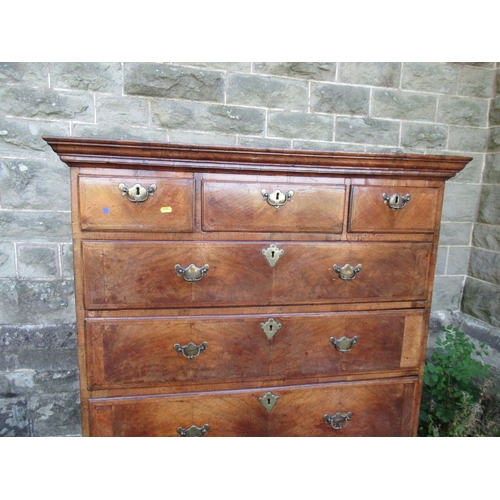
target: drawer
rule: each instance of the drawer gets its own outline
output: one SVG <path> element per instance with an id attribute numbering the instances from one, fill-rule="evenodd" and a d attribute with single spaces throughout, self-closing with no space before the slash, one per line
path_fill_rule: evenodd
<path id="1" fill-rule="evenodd" d="M 188 232 L 193 231 L 194 217 L 194 181 L 190 179 L 174 179 L 139 177 L 135 178 L 114 176 L 106 177 L 83 176 L 79 176 L 79 205 L 81 226 L 83 230 L 106 231 L 143 231 L 166 232 Z M 142 197 L 146 198 L 142 201 L 134 201 Z"/>
<path id="2" fill-rule="evenodd" d="M 324 437 L 361 436 L 411 436 L 412 403 L 415 397 L 416 379 L 402 379 L 361 383 L 327 384 L 307 386 L 275 387 L 247 390 L 145 397 L 90 400 L 89 404 L 91 436 L 163 436 L 168 437 L 199 434 L 216 437 L 233 436 L 301 436 Z"/>
<path id="3" fill-rule="evenodd" d="M 318 304 L 337 302 L 408 300 L 427 300 L 432 243 L 296 243 L 286 242 L 268 243 L 242 242 L 238 243 L 214 242 L 189 243 L 167 242 L 83 241 L 84 298 L 87 309 L 156 308 L 183 307 L 208 307 L 234 305 L 257 305 Z"/>
<path id="4" fill-rule="evenodd" d="M 395 311 L 380 313 L 325 313 L 321 314 L 225 317 L 184 317 L 137 319 L 92 319 L 85 322 L 89 390 L 197 384 L 220 382 L 238 382 L 242 380 L 291 379 L 361 373 L 408 368 L 416 369 L 421 361 L 424 339 L 424 313 L 419 311 Z"/>
<path id="5" fill-rule="evenodd" d="M 203 185 L 202 225 L 205 231 L 285 232 L 342 233 L 344 211 L 345 189 L 344 185 L 324 185 L 318 184 L 310 185 L 289 183 L 271 184 L 266 183 L 214 182 L 205 181 Z"/>
<path id="6" fill-rule="evenodd" d="M 433 233 L 439 222 L 437 219 L 439 215 L 438 207 L 440 206 L 440 190 L 436 188 L 394 186 L 353 186 L 351 196 L 351 209 L 349 223 L 349 232 L 380 233 L 401 233 L 408 232 Z M 409 201 L 404 200 L 409 194 Z"/>

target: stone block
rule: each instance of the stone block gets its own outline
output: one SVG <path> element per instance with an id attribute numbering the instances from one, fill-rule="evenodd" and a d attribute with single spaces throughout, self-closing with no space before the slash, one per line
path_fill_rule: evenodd
<path id="1" fill-rule="evenodd" d="M 245 72 L 250 73 L 252 69 L 252 62 L 176 62 L 175 64 L 178 66 L 188 66 L 209 69 L 222 71 L 235 72 Z"/>
<path id="2" fill-rule="evenodd" d="M 253 67 L 254 73 L 289 77 L 306 80 L 329 81 L 335 81 L 336 73 L 337 63 L 333 62 L 254 62 Z"/>
<path id="3" fill-rule="evenodd" d="M 438 249 L 437 258 L 436 262 L 435 275 L 445 275 L 446 273 L 446 266 L 448 255 L 449 247 L 447 246 L 439 246 Z"/>
<path id="4" fill-rule="evenodd" d="M 411 121 L 434 121 L 437 105 L 437 97 L 430 94 L 424 94 L 413 92 L 402 92 L 398 90 L 388 90 L 374 89 L 373 93 L 371 109 L 371 116 L 375 117 L 384 118 L 399 119 Z"/>
<path id="5" fill-rule="evenodd" d="M 481 197 L 477 217 L 477 222 L 486 224 L 490 224 L 500 226 L 500 184 L 484 184 L 482 187 Z"/>
<path id="6" fill-rule="evenodd" d="M 263 135 L 265 128 L 265 110 L 242 107 L 189 102 L 162 101 L 158 100 L 151 103 L 153 125 L 162 128 L 230 134 Z"/>
<path id="7" fill-rule="evenodd" d="M 2 210 L 0 213 L 0 241 L 4 241 L 47 242 L 67 242 L 71 241 L 71 216 L 69 212 L 25 212 L 13 210 Z"/>
<path id="8" fill-rule="evenodd" d="M 283 149 L 290 149 L 292 146 L 292 141 L 283 139 L 262 138 L 258 137 L 250 137 L 240 136 L 238 139 L 238 144 L 243 147 L 256 148 Z"/>
<path id="9" fill-rule="evenodd" d="M 331 141 L 333 137 L 334 116 L 319 115 L 318 114 L 270 111 L 268 114 L 267 136 L 294 139 L 302 139 Z"/>
<path id="10" fill-rule="evenodd" d="M 48 87 L 49 82 L 48 75 L 48 64 L 41 62 L 0 62 L 0 84 L 18 84 L 34 86 Z"/>
<path id="11" fill-rule="evenodd" d="M 476 247 L 482 248 L 493 251 L 500 252 L 500 225 L 487 225 L 475 223 L 474 227 L 472 245 Z"/>
<path id="12" fill-rule="evenodd" d="M 466 246 L 470 244 L 473 226 L 473 222 L 467 223 L 455 223 L 443 221 L 441 224 L 439 243 L 442 245 L 464 245 Z"/>
<path id="13" fill-rule="evenodd" d="M 226 103 L 230 104 L 283 109 L 290 110 L 306 111 L 309 103 L 309 86 L 307 82 L 290 79 L 256 75 L 240 74 L 229 74 L 228 78 L 226 98 Z"/>
<path id="14" fill-rule="evenodd" d="M 462 304 L 462 311 L 491 325 L 496 327 L 500 327 L 500 286 L 469 277 L 465 281 Z"/>
<path id="15" fill-rule="evenodd" d="M 117 62 L 53 62 L 50 66 L 50 71 L 51 87 L 59 89 L 80 90 L 84 91 L 114 93 L 121 93 L 122 89 L 122 70 L 121 63 Z"/>
<path id="16" fill-rule="evenodd" d="M 202 70 L 202 69 L 156 63 L 125 63 L 124 68 L 124 94 L 151 97 L 158 97 L 172 99 L 183 99 L 191 101 L 200 101 L 224 103 L 224 73 L 220 71 Z"/>
<path id="17" fill-rule="evenodd" d="M 496 96 L 491 102 L 489 116 L 489 126 L 496 126 L 500 125 L 500 96 Z"/>
<path id="18" fill-rule="evenodd" d="M 466 157 L 471 157 L 472 159 L 461 172 L 459 172 L 456 176 L 451 178 L 448 182 L 468 183 L 479 184 L 481 180 L 483 169 L 484 157 L 488 155 L 481 154 L 467 153 Z"/>
<path id="19" fill-rule="evenodd" d="M 59 251 L 57 245 L 18 245 L 17 250 L 17 258 L 19 278 L 56 278 L 60 276 L 59 263 Z"/>
<path id="20" fill-rule="evenodd" d="M 460 67 L 452 64 L 433 62 L 428 63 L 424 62 L 409 62 L 403 64 L 402 81 L 401 88 L 405 90 L 410 90 L 434 93 L 447 94 L 455 94 L 456 92 Z"/>
<path id="21" fill-rule="evenodd" d="M 59 323 L 55 325 L 31 325 L 27 324 L 19 325 L 14 325 L 0 324 L 0 350 L 3 352 L 15 352 L 25 349 L 45 349 L 49 350 L 56 349 L 71 349 L 76 350 L 77 344 L 76 331 L 76 327 L 74 323 L 64 324 Z"/>
<path id="22" fill-rule="evenodd" d="M 448 128 L 443 125 L 439 125 L 423 123 L 419 123 L 403 122 L 402 127 L 402 134 L 401 143 L 404 148 L 423 149 L 437 149 L 442 150 L 446 148 L 448 133 Z"/>
<path id="23" fill-rule="evenodd" d="M 89 124 L 72 124 L 73 136 L 103 139 L 104 138 L 136 141 L 167 142 L 167 136 L 165 130 L 156 130 L 150 129 L 145 126 L 141 127 L 124 126 L 119 123 Z"/>
<path id="24" fill-rule="evenodd" d="M 16 276 L 15 259 L 15 251 L 13 243 L 5 242 L 7 243 L 0 243 L 0 278 L 10 278 Z"/>
<path id="25" fill-rule="evenodd" d="M 73 248 L 72 244 L 60 244 L 61 258 L 61 274 L 62 278 L 70 278 L 70 279 L 74 277 L 74 269 L 73 252 Z"/>
<path id="26" fill-rule="evenodd" d="M 467 275 L 468 270 L 470 249 L 469 247 L 450 246 L 448 255 L 446 271 L 446 275 Z"/>
<path id="27" fill-rule="evenodd" d="M 500 184 L 500 154 L 485 154 L 485 166 L 483 174 L 483 182 L 491 184 Z"/>
<path id="28" fill-rule="evenodd" d="M 114 124 L 119 123 L 121 127 L 136 126 L 149 126 L 149 105 L 147 100 L 142 98 L 106 96 L 98 96 L 96 99 L 96 116 L 97 122 L 101 124 L 106 123 Z"/>
<path id="29" fill-rule="evenodd" d="M 459 310 L 463 284 L 464 280 L 464 276 L 436 276 L 434 286 L 431 309 L 433 311 L 450 311 Z"/>
<path id="30" fill-rule="evenodd" d="M 0 437 L 26 437 L 31 435 L 30 423 L 28 413 L 28 403 L 26 398 L 22 397 L 5 397 L 0 394 Z"/>
<path id="31" fill-rule="evenodd" d="M 44 394 L 39 396 L 32 396 L 30 400 L 33 423 L 33 436 L 38 437 L 61 436 L 76 436 L 81 435 L 81 415 L 79 397 L 79 392 L 61 393 Z"/>
<path id="32" fill-rule="evenodd" d="M 469 276 L 482 280 L 486 282 L 500 286 L 500 253 L 498 252 L 472 247 L 471 251 L 469 272 Z"/>
<path id="33" fill-rule="evenodd" d="M 229 135 L 209 133 L 200 133 L 181 130 L 168 130 L 168 136 L 169 142 L 178 143 L 204 145 L 234 146 L 237 144 L 237 137 L 234 135 Z"/>
<path id="34" fill-rule="evenodd" d="M 338 117 L 336 121 L 335 138 L 335 142 L 340 142 L 369 144 L 389 146 L 399 146 L 399 135 L 400 123 L 394 121 L 365 118 Z"/>
<path id="35" fill-rule="evenodd" d="M 442 123 L 456 125 L 486 127 L 488 122 L 488 100 L 484 99 L 483 100 L 452 96 L 441 96 L 438 103 L 437 121 Z"/>
<path id="36" fill-rule="evenodd" d="M 446 183 L 445 190 L 442 216 L 442 220 L 448 222 L 474 222 L 479 200 L 481 185 Z"/>
<path id="37" fill-rule="evenodd" d="M 341 62 L 339 65 L 339 75 L 338 82 L 360 85 L 366 85 L 382 87 L 399 87 L 401 72 L 401 62 Z"/>
<path id="38" fill-rule="evenodd" d="M 487 150 L 490 134 L 489 129 L 485 128 L 467 127 L 461 127 L 449 126 L 449 136 L 448 149 L 457 152 L 457 154 L 476 152 L 482 153 Z"/>
<path id="39" fill-rule="evenodd" d="M 487 141 L 490 153 L 491 152 L 500 152 L 500 126 L 495 126 L 491 128 L 490 127 L 489 132 L 488 141 Z"/>
<path id="40" fill-rule="evenodd" d="M 21 160 L 15 159 L 0 160 L 0 181 L 2 188 L 0 192 L 0 205 L 3 209 L 58 210 L 70 210 L 71 205 L 70 198 L 70 169 L 60 161 L 37 160 L 25 159 Z"/>
<path id="41" fill-rule="evenodd" d="M 291 146 L 295 149 L 306 150 L 311 150 L 332 151 L 339 152 L 343 151 L 348 152 L 358 152 L 367 148 L 365 148 L 355 144 L 349 144 L 335 143 L 330 141 L 324 142 L 317 141 L 297 140 L 293 140 L 293 145 Z"/>
<path id="42" fill-rule="evenodd" d="M 42 120 L 27 120 L 15 118 L 5 118 L 0 115 L 0 155 L 11 158 L 16 157 L 20 158 L 33 157 L 40 159 L 41 154 L 55 159 L 56 157 L 49 145 L 42 138 L 43 135 L 52 136 L 69 136 L 70 130 L 69 123 L 59 122 L 46 122 Z"/>
<path id="43" fill-rule="evenodd" d="M 0 295 L 3 299 L 0 303 L 0 315 L 3 323 L 13 325 L 70 323 L 75 321 L 74 284 L 72 280 L 33 281 L 27 280 L 5 280 L 0 281 Z"/>
<path id="44" fill-rule="evenodd" d="M 326 83 L 313 83 L 311 86 L 311 110 L 315 112 L 326 113 L 331 113 L 345 115 L 368 115 L 369 111 L 370 95 L 370 89 L 366 87 L 359 87 Z"/>
<path id="45" fill-rule="evenodd" d="M 458 82 L 458 94 L 464 96 L 483 98 L 490 98 L 494 96 L 495 72 L 491 66 L 487 68 L 477 67 L 464 67 L 460 68 Z"/>
<path id="46" fill-rule="evenodd" d="M 87 122 L 94 122 L 94 102 L 92 94 L 58 91 L 39 88 L 17 87 L 0 87 L 0 112 L 9 115 L 17 117 L 58 120 L 75 120 Z"/>

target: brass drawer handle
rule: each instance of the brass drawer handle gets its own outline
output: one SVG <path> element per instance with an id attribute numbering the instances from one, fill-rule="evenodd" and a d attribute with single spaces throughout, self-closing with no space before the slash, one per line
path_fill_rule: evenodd
<path id="1" fill-rule="evenodd" d="M 358 339 L 357 335 L 350 339 L 344 336 L 337 340 L 334 336 L 330 337 L 330 343 L 340 352 L 349 352 L 356 344 L 358 340 Z"/>
<path id="2" fill-rule="evenodd" d="M 192 342 L 190 342 L 186 345 L 183 346 L 177 343 L 173 346 L 175 351 L 183 355 L 187 359 L 191 360 L 195 358 L 202 353 L 206 351 L 208 345 L 209 344 L 205 341 L 198 345 L 197 345 Z"/>
<path id="3" fill-rule="evenodd" d="M 324 419 L 325 423 L 330 424 L 333 429 L 338 430 L 345 428 L 352 416 L 352 412 L 348 412 L 346 413 L 337 413 L 333 415 L 329 414 L 324 414 Z"/>
<path id="4" fill-rule="evenodd" d="M 404 208 L 411 199 L 411 195 L 409 194 L 402 196 L 400 194 L 396 193 L 391 196 L 390 197 L 387 193 L 383 193 L 382 196 L 384 203 L 390 207 L 391 209 L 396 210 Z"/>
<path id="5" fill-rule="evenodd" d="M 126 196 L 129 201 L 136 203 L 140 203 L 145 201 L 151 194 L 152 197 L 157 188 L 156 184 L 152 184 L 149 188 L 145 188 L 145 187 L 138 183 L 133 186 L 129 189 L 124 183 L 120 183 L 118 188 L 122 191 L 122 196 Z"/>
<path id="6" fill-rule="evenodd" d="M 293 190 L 288 191 L 285 195 L 281 190 L 277 189 L 274 192 L 270 193 L 265 189 L 262 189 L 261 192 L 264 200 L 266 201 L 277 210 L 291 200 L 294 194 Z"/>
<path id="7" fill-rule="evenodd" d="M 181 265 L 177 264 L 174 267 L 177 276 L 181 277 L 185 280 L 189 282 L 194 282 L 199 281 L 203 278 L 210 268 L 209 264 L 206 264 L 199 268 L 193 264 L 190 264 L 188 267 L 184 268 Z"/>
<path id="8" fill-rule="evenodd" d="M 206 424 L 201 427 L 196 427 L 198 426 L 193 425 L 187 429 L 185 429 L 182 427 L 178 427 L 177 429 L 177 433 L 182 437 L 203 437 L 210 429 L 210 424 Z"/>
<path id="9" fill-rule="evenodd" d="M 346 280 L 353 280 L 356 276 L 362 269 L 362 264 L 359 264 L 353 267 L 351 264 L 347 264 L 341 267 L 334 263 L 333 268 L 334 272 L 338 274 L 341 279 Z"/>

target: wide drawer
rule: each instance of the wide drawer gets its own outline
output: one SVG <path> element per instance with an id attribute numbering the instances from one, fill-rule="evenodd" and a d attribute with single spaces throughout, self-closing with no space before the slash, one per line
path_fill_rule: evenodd
<path id="1" fill-rule="evenodd" d="M 201 435 L 218 437 L 229 436 L 309 436 L 313 437 L 370 436 L 411 436 L 412 405 L 414 401 L 417 383 L 415 379 L 403 379 L 361 383 L 328 384 L 288 387 L 275 387 L 247 390 L 132 398 L 93 400 L 89 403 L 91 436 L 194 436 Z"/>
<path id="2" fill-rule="evenodd" d="M 203 202 L 202 217 L 204 231 L 284 232 L 297 232 L 342 233 L 344 213 L 345 189 L 344 185 L 298 184 L 284 182 L 279 184 L 228 182 L 213 182 L 207 181 L 202 184 Z"/>
<path id="3" fill-rule="evenodd" d="M 239 305 L 325 304 L 334 300 L 340 302 L 406 300 L 427 300 L 427 285 L 432 245 L 428 243 L 294 243 L 288 242 L 264 243 L 195 242 L 191 244 L 174 242 L 84 241 L 83 246 L 84 294 L 86 309 L 197 307 Z"/>
<path id="4" fill-rule="evenodd" d="M 399 233 L 410 232 L 433 233 L 438 224 L 440 193 L 438 188 L 391 186 L 352 186 L 351 207 L 349 222 L 349 231 L 354 232 L 377 233 Z"/>
<path id="5" fill-rule="evenodd" d="M 103 177 L 80 176 L 78 184 L 79 190 L 79 205 L 81 226 L 83 230 L 106 231 L 143 231 L 166 232 L 189 232 L 193 230 L 194 218 L 194 181 L 190 179 L 174 179 L 139 177 L 121 177 L 117 176 Z"/>
<path id="6" fill-rule="evenodd" d="M 394 311 L 379 313 L 330 313 L 295 315 L 222 317 L 91 319 L 86 321 L 87 373 L 90 390 L 177 385 L 190 385 L 218 382 L 238 382 L 242 380 L 295 379 L 417 368 L 422 360 L 422 348 L 425 337 L 423 311 Z"/>

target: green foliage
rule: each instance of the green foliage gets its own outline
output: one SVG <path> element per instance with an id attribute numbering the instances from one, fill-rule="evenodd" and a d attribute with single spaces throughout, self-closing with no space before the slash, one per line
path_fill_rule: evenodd
<path id="1" fill-rule="evenodd" d="M 490 367 L 480 359 L 488 354 L 486 346 L 482 344 L 478 347 L 461 331 L 457 327 L 449 326 L 443 329 L 445 338 L 436 340 L 436 347 L 430 360 L 425 364 L 424 381 L 420 417 L 419 436 L 465 436 L 482 435 L 481 422 L 484 391 L 483 381 L 488 374 Z"/>

